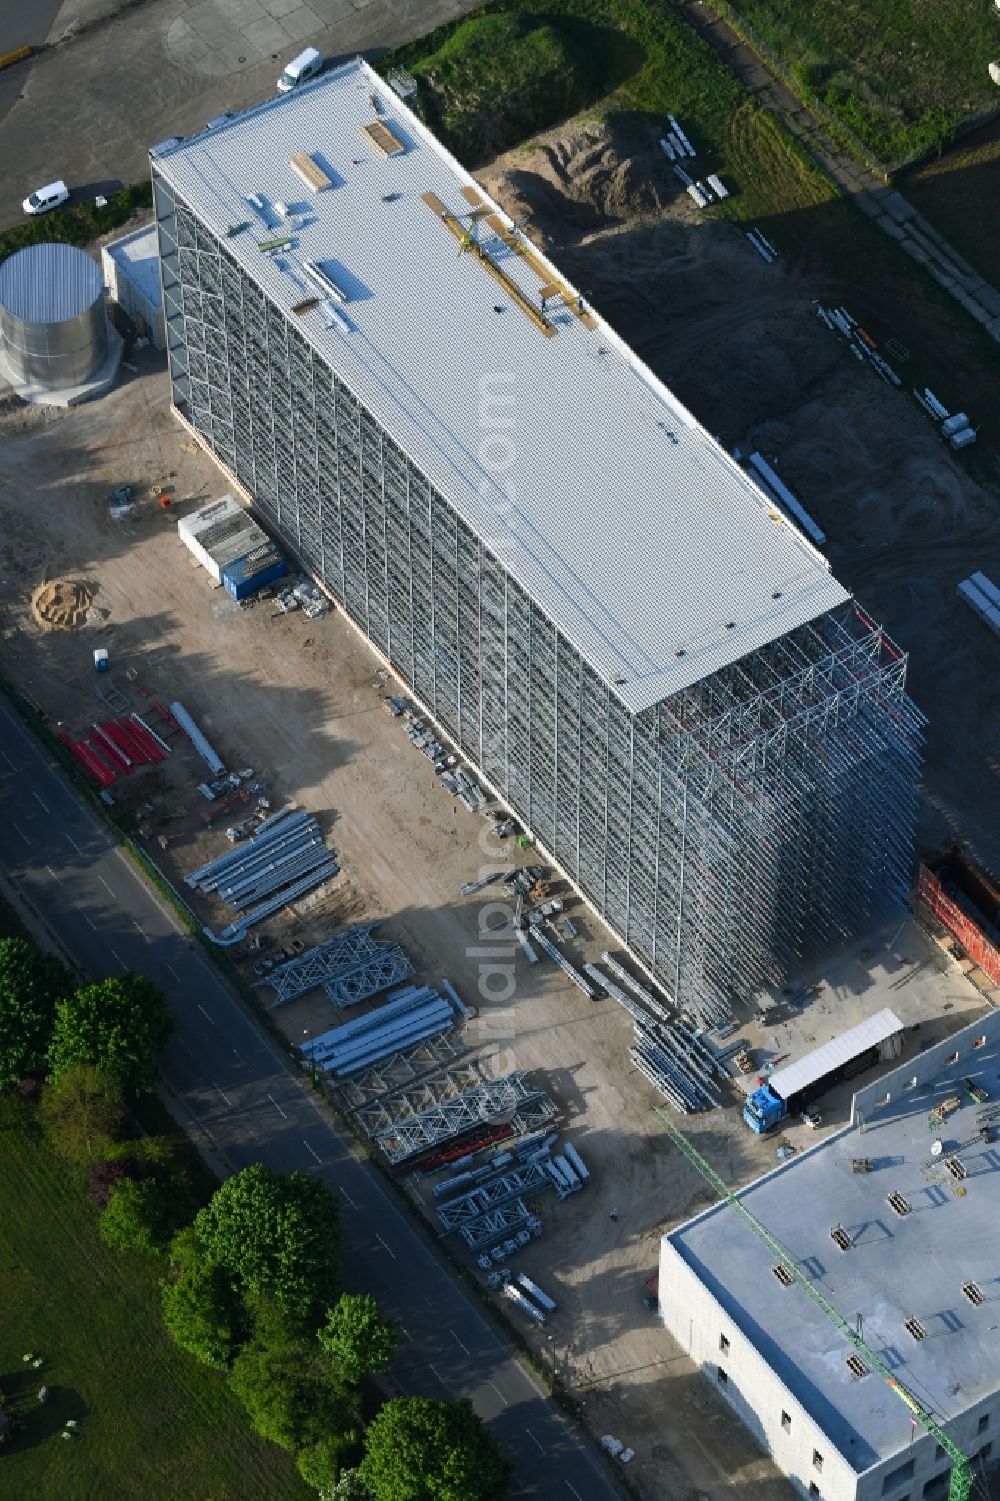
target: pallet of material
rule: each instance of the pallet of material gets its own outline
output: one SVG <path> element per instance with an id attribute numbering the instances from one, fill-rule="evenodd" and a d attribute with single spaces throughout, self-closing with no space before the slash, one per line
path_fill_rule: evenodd
<path id="1" fill-rule="evenodd" d="M 980 618 L 986 624 L 1000 637 L 1000 591 L 984 573 L 976 572 L 968 579 L 961 582 L 958 586 L 958 593 Z"/>
<path id="2" fill-rule="evenodd" d="M 292 155 L 289 159 L 290 166 L 314 193 L 332 187 L 332 180 L 324 170 L 320 167 L 308 152 L 299 152 Z"/>
<path id="3" fill-rule="evenodd" d="M 361 127 L 363 131 L 374 146 L 387 157 L 405 153 L 405 145 L 383 121 L 375 121 Z"/>

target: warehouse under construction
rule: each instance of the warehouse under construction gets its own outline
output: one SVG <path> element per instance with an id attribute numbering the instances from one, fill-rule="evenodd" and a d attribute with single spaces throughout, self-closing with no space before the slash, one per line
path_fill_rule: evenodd
<path id="1" fill-rule="evenodd" d="M 905 694 L 906 657 L 833 577 L 824 558 L 459 165 L 375 72 L 360 60 L 187 140 L 166 141 L 151 152 L 173 404 L 270 527 L 317 577 L 442 728 L 680 1008 L 711 1023 L 785 978 L 800 960 L 897 906 L 909 887 L 922 717 Z"/>

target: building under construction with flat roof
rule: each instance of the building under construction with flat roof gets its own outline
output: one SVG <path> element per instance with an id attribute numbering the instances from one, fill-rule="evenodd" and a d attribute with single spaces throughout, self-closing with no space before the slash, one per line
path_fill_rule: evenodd
<path id="1" fill-rule="evenodd" d="M 465 755 L 679 1006 L 708 1022 L 728 1017 L 734 1004 L 784 979 L 800 958 L 896 904 L 908 887 L 922 718 L 905 693 L 906 658 L 833 577 L 825 560 L 366 64 L 359 60 L 187 140 L 166 141 L 151 151 L 173 401 L 178 412 Z"/>

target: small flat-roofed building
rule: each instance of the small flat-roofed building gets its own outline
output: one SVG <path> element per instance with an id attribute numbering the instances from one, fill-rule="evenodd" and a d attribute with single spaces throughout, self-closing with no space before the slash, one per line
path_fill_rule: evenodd
<path id="1" fill-rule="evenodd" d="M 111 296 L 158 350 L 165 349 L 165 333 L 160 279 L 158 237 L 155 223 L 150 223 L 106 244 L 101 251 L 105 284 Z"/>
<path id="2" fill-rule="evenodd" d="M 912 1395 L 979 1468 L 1000 1457 L 1000 1014 L 990 1013 L 854 1095 L 851 1124 L 738 1192 L 739 1200 Z M 938 1501 L 948 1493 L 952 1465 L 947 1454 L 799 1284 L 775 1273 L 775 1254 L 731 1205 L 720 1203 L 662 1237 L 658 1298 L 666 1326 L 802 1494 L 837 1501 Z"/>

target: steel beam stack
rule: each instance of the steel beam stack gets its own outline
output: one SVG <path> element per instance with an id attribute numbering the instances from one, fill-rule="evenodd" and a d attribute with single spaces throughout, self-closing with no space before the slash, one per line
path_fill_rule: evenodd
<path id="1" fill-rule="evenodd" d="M 373 1012 L 325 1032 L 301 1045 L 302 1053 L 324 1072 L 341 1078 L 370 1069 L 372 1065 L 425 1038 L 451 1030 L 456 1024 L 456 1015 L 450 1003 L 430 987 L 407 986 L 403 991 L 393 993 L 388 1003 Z"/>
<path id="2" fill-rule="evenodd" d="M 341 1007 L 356 1004 L 408 978 L 413 972 L 413 965 L 400 945 L 377 942 L 371 935 L 375 924 L 348 927 L 331 939 L 306 951 L 271 971 L 261 983 L 273 987 L 277 995 L 270 1009 L 275 1009 L 316 988 L 322 987 L 331 1001 Z"/>
<path id="3" fill-rule="evenodd" d="M 263 822 L 250 840 L 186 876 L 186 884 L 207 893 L 215 892 L 241 915 L 217 935 L 206 927 L 204 931 L 215 944 L 230 945 L 246 937 L 248 929 L 337 873 L 338 867 L 324 840 L 315 817 L 288 807 Z"/>

